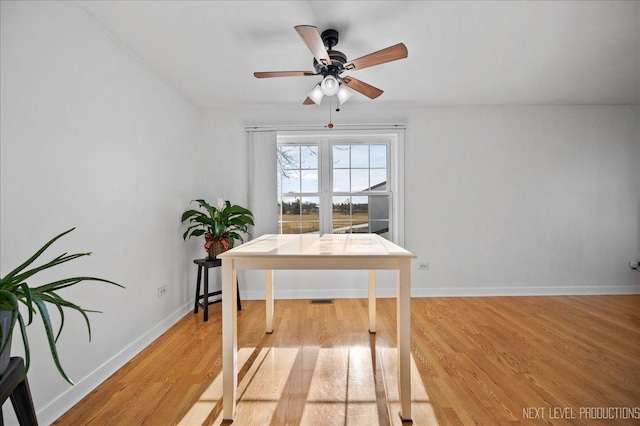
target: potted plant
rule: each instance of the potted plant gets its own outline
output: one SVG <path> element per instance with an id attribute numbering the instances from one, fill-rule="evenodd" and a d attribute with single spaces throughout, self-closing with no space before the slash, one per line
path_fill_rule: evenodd
<path id="1" fill-rule="evenodd" d="M 119 284 L 105 279 L 87 276 L 81 276 L 62 279 L 38 286 L 27 284 L 37 273 L 78 258 L 92 254 L 90 253 L 62 254 L 47 262 L 37 267 L 31 267 L 34 261 L 49 247 L 57 240 L 75 229 L 73 228 L 56 236 L 48 242 L 26 261 L 0 279 L 0 323 L 2 339 L 0 353 L 0 376 L 9 362 L 11 343 L 11 339 L 16 321 L 19 325 L 24 346 L 25 360 L 25 376 L 30 366 L 30 350 L 27 335 L 27 328 L 32 322 L 34 314 L 40 313 L 44 326 L 51 354 L 58 370 L 64 379 L 73 386 L 73 381 L 69 378 L 60 364 L 56 344 L 64 325 L 64 318 L 65 310 L 75 310 L 83 316 L 89 332 L 89 340 L 91 340 L 91 331 L 89 319 L 86 313 L 99 311 L 85 309 L 60 296 L 59 291 L 65 288 L 77 285 L 86 281 L 96 281 L 115 285 L 124 288 Z M 55 306 L 60 316 L 60 326 L 55 334 L 48 310 L 47 304 Z M 20 302 L 25 305 L 29 314 L 26 323 L 19 309 Z"/>
<path id="2" fill-rule="evenodd" d="M 192 203 L 197 202 L 202 211 L 191 209 L 184 212 L 181 219 L 183 224 L 187 220 L 190 225 L 183 235 L 184 241 L 189 237 L 200 236 L 204 235 L 205 239 L 205 243 L 204 247 L 208 254 L 208 259 L 215 259 L 217 255 L 233 247 L 236 239 L 243 241 L 241 233 L 248 233 L 248 229 L 249 225 L 254 225 L 252 211 L 238 205 L 231 205 L 230 201 L 218 198 L 216 207 L 212 206 L 203 199 L 193 200 Z"/>

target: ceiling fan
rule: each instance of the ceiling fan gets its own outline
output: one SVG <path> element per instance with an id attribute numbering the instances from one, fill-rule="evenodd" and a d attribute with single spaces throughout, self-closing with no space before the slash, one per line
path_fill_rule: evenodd
<path id="1" fill-rule="evenodd" d="M 308 25 L 298 25 L 295 29 L 314 56 L 314 71 L 283 71 L 255 72 L 254 77 L 259 78 L 303 76 L 313 76 L 320 75 L 324 78 L 313 89 L 303 103 L 304 105 L 319 104 L 324 96 L 330 96 L 337 95 L 341 105 L 353 95 L 354 91 L 362 94 L 373 100 L 382 94 L 382 90 L 349 76 L 341 76 L 343 72 L 357 70 L 405 58 L 409 55 L 406 46 L 402 43 L 397 44 L 353 60 L 349 61 L 344 53 L 332 49 L 338 44 L 339 32 L 333 29 L 328 29 L 320 33 L 317 27 Z"/>

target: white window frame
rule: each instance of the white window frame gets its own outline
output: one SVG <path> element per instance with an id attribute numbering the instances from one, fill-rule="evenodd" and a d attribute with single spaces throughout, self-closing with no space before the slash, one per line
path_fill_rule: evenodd
<path id="1" fill-rule="evenodd" d="M 333 182 L 332 169 L 332 148 L 334 144 L 354 145 L 360 143 L 365 144 L 384 143 L 388 144 L 387 167 L 388 175 L 387 192 L 362 193 L 369 196 L 382 195 L 389 195 L 390 201 L 389 222 L 390 228 L 389 239 L 395 243 L 402 246 L 404 242 L 404 129 L 392 129 L 388 130 L 350 130 L 310 131 L 277 131 L 277 145 L 285 145 L 318 144 L 320 214 L 320 233 L 332 231 L 331 217 L 332 213 Z M 339 195 L 355 195 L 352 193 L 335 193 Z M 278 191 L 278 199 L 281 194 Z"/>

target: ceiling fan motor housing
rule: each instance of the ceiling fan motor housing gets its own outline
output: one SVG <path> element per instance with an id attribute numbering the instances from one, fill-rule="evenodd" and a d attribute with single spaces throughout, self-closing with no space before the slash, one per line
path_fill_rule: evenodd
<path id="1" fill-rule="evenodd" d="M 344 65 L 347 61 L 347 58 L 345 54 L 339 51 L 331 49 L 338 43 L 339 35 L 338 31 L 332 29 L 328 29 L 322 32 L 321 37 L 325 47 L 327 49 L 327 53 L 332 63 L 331 65 L 320 64 L 315 58 L 313 64 L 317 74 L 321 74 L 324 78 L 328 75 L 332 75 L 336 78 L 344 69 Z"/>
<path id="2" fill-rule="evenodd" d="M 328 66 L 318 62 L 315 58 L 314 61 L 314 68 L 318 74 L 325 76 L 330 74 L 336 76 L 344 70 L 344 65 L 347 61 L 346 55 L 340 51 L 332 50 L 328 50 L 328 55 L 331 60 L 332 64 Z"/>
<path id="3" fill-rule="evenodd" d="M 339 34 L 337 30 L 332 29 L 328 29 L 324 31 L 323 31 L 321 35 L 322 40 L 327 50 L 331 50 L 332 48 L 338 44 L 339 36 Z"/>

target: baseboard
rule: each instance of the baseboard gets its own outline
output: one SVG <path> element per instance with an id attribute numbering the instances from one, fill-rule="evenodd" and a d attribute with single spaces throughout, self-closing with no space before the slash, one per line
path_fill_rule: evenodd
<path id="1" fill-rule="evenodd" d="M 499 296 L 540 296 L 608 295 L 640 294 L 640 286 L 542 286 L 538 287 L 462 287 L 458 288 L 444 287 L 412 289 L 412 297 L 476 297 Z"/>
<path id="2" fill-rule="evenodd" d="M 76 382 L 75 386 L 70 388 L 48 404 L 37 411 L 36 415 L 39 423 L 44 425 L 51 424 L 70 409 L 82 399 L 144 349 L 170 328 L 192 310 L 192 302 L 188 302 L 165 319 L 121 351 L 105 362 L 88 375 Z"/>

